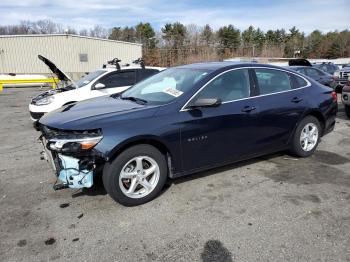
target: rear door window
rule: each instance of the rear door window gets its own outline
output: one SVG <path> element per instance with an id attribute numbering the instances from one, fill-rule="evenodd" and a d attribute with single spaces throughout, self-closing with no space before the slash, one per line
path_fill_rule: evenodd
<path id="1" fill-rule="evenodd" d="M 291 78 L 290 80 L 289 74 L 283 71 L 272 69 L 255 69 L 255 72 L 258 83 L 259 89 L 261 95 L 266 94 L 270 94 L 280 92 L 287 91 L 292 89 Z"/>
<path id="2" fill-rule="evenodd" d="M 102 78 L 99 82 L 105 85 L 105 88 L 112 88 L 117 87 L 130 86 L 134 84 L 135 84 L 136 78 L 135 71 L 133 70 L 129 70 L 131 71 L 118 71 L 110 74 Z"/>

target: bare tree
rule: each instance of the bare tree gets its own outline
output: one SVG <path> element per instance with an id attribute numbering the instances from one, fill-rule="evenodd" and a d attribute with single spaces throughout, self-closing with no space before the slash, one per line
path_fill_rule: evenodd
<path id="1" fill-rule="evenodd" d="M 79 31 L 79 35 L 82 36 L 88 36 L 89 34 L 88 30 L 86 29 L 82 29 Z"/>
<path id="2" fill-rule="evenodd" d="M 89 33 L 90 36 L 92 37 L 103 38 L 107 38 L 108 36 L 108 30 L 105 28 L 99 25 L 95 25 L 94 28 L 91 29 Z"/>
<path id="3" fill-rule="evenodd" d="M 188 24 L 190 25 L 186 25 L 186 33 L 187 31 L 186 38 L 186 42 L 189 46 L 196 47 L 200 45 L 200 34 L 203 29 L 199 26 L 195 24 Z"/>
<path id="4" fill-rule="evenodd" d="M 51 20 L 46 19 L 44 20 L 40 20 L 35 23 L 33 23 L 32 28 L 35 32 L 35 33 L 42 34 L 51 34 L 56 33 L 58 32 L 58 28 L 57 24 L 51 21 Z"/>

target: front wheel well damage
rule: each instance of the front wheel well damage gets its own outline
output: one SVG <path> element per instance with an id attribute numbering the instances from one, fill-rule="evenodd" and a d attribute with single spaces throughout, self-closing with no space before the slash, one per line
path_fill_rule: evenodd
<path id="1" fill-rule="evenodd" d="M 107 162 L 111 162 L 119 156 L 122 152 L 131 147 L 137 145 L 143 144 L 150 145 L 154 147 L 160 151 L 166 158 L 168 167 L 168 172 L 169 170 L 168 176 L 171 176 L 172 164 L 172 156 L 169 149 L 161 142 L 155 139 L 150 138 L 146 138 L 144 139 L 140 139 L 132 141 L 126 143 L 120 147 L 108 158 Z"/>

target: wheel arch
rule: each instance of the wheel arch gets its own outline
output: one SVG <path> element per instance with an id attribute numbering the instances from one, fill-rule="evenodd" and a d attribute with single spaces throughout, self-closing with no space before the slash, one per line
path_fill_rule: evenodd
<path id="1" fill-rule="evenodd" d="M 302 115 L 296 124 L 293 129 L 293 131 L 289 137 L 288 142 L 288 144 L 290 144 L 298 127 L 300 123 L 304 118 L 308 116 L 312 116 L 316 118 L 319 122 L 321 126 L 322 130 L 321 131 L 321 136 L 323 136 L 325 128 L 326 123 L 326 119 L 325 118 L 321 112 L 315 109 L 314 109 L 306 111 L 303 115 L 302 113 Z"/>
<path id="2" fill-rule="evenodd" d="M 164 141 L 160 138 L 156 136 L 150 136 L 152 135 L 148 136 L 143 136 L 130 138 L 117 145 L 107 156 L 107 162 L 111 162 L 121 153 L 128 148 L 132 147 L 133 146 L 141 144 L 145 144 L 150 145 L 158 149 L 166 158 L 169 171 L 169 176 L 171 176 L 172 164 L 173 159 L 173 155 L 171 151 Z"/>
<path id="3" fill-rule="evenodd" d="M 303 118 L 307 117 L 308 116 L 312 116 L 316 118 L 319 122 L 321 126 L 321 136 L 323 135 L 325 128 L 326 124 L 326 120 L 324 116 L 320 111 L 316 110 L 312 110 L 308 112 Z"/>
<path id="4" fill-rule="evenodd" d="M 319 122 L 321 126 L 321 136 L 323 135 L 325 128 L 326 123 L 326 119 L 322 113 L 318 110 L 316 109 L 312 109 L 307 111 L 300 117 L 300 118 L 296 125 L 295 126 L 292 134 L 294 134 L 294 133 L 302 120 L 306 117 L 308 116 L 312 116 L 316 118 Z"/>

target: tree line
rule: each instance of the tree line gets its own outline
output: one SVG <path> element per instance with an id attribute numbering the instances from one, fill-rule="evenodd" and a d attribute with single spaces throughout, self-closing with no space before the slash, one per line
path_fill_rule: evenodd
<path id="1" fill-rule="evenodd" d="M 152 27 L 150 23 L 140 23 L 135 26 L 115 27 L 108 29 L 97 25 L 92 28 L 79 30 L 69 27 L 64 29 L 61 25 L 48 20 L 33 21 L 23 21 L 16 25 L 0 26 L 0 35 L 27 34 L 46 34 L 65 33 L 139 43 L 143 44 L 143 54 L 148 64 L 166 66 L 202 61 L 220 60 L 237 56 L 246 57 L 281 57 L 330 58 L 350 57 L 350 30 L 346 30 L 323 33 L 316 29 L 308 35 L 296 28 L 271 30 L 263 31 L 258 27 L 250 26 L 243 31 L 232 25 L 226 25 L 214 30 L 210 25 L 200 26 L 193 24 L 185 25 L 179 22 L 166 23 L 159 31 Z"/>

